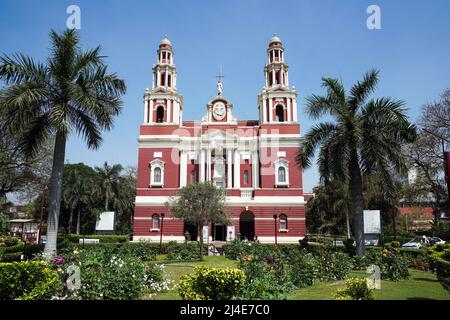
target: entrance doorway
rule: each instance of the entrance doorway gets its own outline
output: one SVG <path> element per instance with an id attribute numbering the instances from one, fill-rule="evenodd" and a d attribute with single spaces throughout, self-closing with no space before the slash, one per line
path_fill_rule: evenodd
<path id="1" fill-rule="evenodd" d="M 244 240 L 253 241 L 255 236 L 255 221 L 254 214 L 249 211 L 245 211 L 241 213 L 240 218 L 240 222 L 239 226 L 240 228 L 241 240 Z"/>
<path id="2" fill-rule="evenodd" d="M 214 241 L 226 241 L 226 229 L 227 231 L 226 225 L 222 224 L 213 224 L 213 237 Z"/>
<path id="3" fill-rule="evenodd" d="M 198 233 L 198 229 L 197 224 L 186 222 L 184 224 L 184 232 L 188 232 L 190 236 L 190 241 L 197 241 Z"/>

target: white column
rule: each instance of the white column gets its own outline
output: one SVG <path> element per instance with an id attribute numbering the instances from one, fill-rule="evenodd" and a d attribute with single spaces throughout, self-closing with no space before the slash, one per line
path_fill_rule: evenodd
<path id="1" fill-rule="evenodd" d="M 296 122 L 297 122 L 297 100 L 295 99 L 293 99 L 293 121 Z"/>
<path id="2" fill-rule="evenodd" d="M 286 71 L 285 75 L 286 73 L 286 86 L 289 86 L 289 81 L 288 72 Z"/>
<path id="3" fill-rule="evenodd" d="M 200 169 L 199 167 L 200 175 L 200 182 L 204 182 L 205 180 L 205 150 L 203 149 L 201 149 L 200 154 Z"/>
<path id="4" fill-rule="evenodd" d="M 154 72 L 153 74 L 152 89 L 154 89 L 156 84 L 156 75 Z"/>
<path id="5" fill-rule="evenodd" d="M 273 121 L 273 101 L 271 97 L 269 99 L 269 122 L 272 123 Z"/>
<path id="6" fill-rule="evenodd" d="M 234 156 L 234 187 L 235 189 L 239 189 L 240 187 L 240 153 L 238 149 L 235 149 Z"/>
<path id="7" fill-rule="evenodd" d="M 212 161 L 210 160 L 212 160 L 211 155 L 211 149 L 208 148 L 207 151 L 207 171 L 206 169 L 207 177 L 207 181 L 211 181 L 211 165 Z"/>
<path id="8" fill-rule="evenodd" d="M 290 122 L 292 121 L 291 110 L 291 106 L 292 100 L 291 98 L 287 98 L 287 119 L 288 117 L 287 121 Z"/>
<path id="9" fill-rule="evenodd" d="M 182 187 L 186 186 L 187 180 L 187 154 L 185 151 L 181 151 L 180 162 L 180 187 Z"/>
<path id="10" fill-rule="evenodd" d="M 147 112 L 151 113 L 149 115 L 149 123 L 152 123 L 153 121 L 153 99 L 151 99 L 149 103 L 149 111 Z"/>
<path id="11" fill-rule="evenodd" d="M 176 73 L 175 71 L 172 75 L 173 88 L 176 89 Z"/>
<path id="12" fill-rule="evenodd" d="M 168 71 L 166 68 L 165 73 L 165 87 L 168 87 Z"/>
<path id="13" fill-rule="evenodd" d="M 252 181 L 253 187 L 254 189 L 258 188 L 259 184 L 259 165 L 258 152 L 256 149 L 252 154 Z"/>
<path id="14" fill-rule="evenodd" d="M 171 99 L 167 99 L 167 123 L 170 123 L 171 121 L 170 117 L 171 115 L 171 109 L 173 108 L 172 103 L 173 105 L 173 100 Z M 167 79 L 167 76 L 166 77 Z"/>
<path id="15" fill-rule="evenodd" d="M 158 86 L 160 86 L 160 72 L 158 69 L 157 73 L 157 77 L 156 84 Z"/>
<path id="16" fill-rule="evenodd" d="M 178 106 L 178 102 L 176 100 L 172 100 L 173 114 L 173 121 L 178 124 L 179 124 L 179 112 L 180 110 Z"/>
<path id="17" fill-rule="evenodd" d="M 148 100 L 146 96 L 144 99 L 144 121 L 142 122 L 147 123 L 148 119 L 147 121 L 148 115 Z"/>
<path id="18" fill-rule="evenodd" d="M 276 83 L 275 69 L 272 69 L 272 85 L 275 85 Z"/>
<path id="19" fill-rule="evenodd" d="M 266 99 L 264 96 L 263 101 L 263 108 L 262 113 L 263 119 L 262 123 L 266 123 L 267 121 L 267 108 Z"/>
<path id="20" fill-rule="evenodd" d="M 227 150 L 226 160 L 227 162 L 227 186 L 228 188 L 232 188 L 232 183 L 233 179 L 232 174 L 232 153 L 232 149 L 230 148 L 228 149 Z"/>

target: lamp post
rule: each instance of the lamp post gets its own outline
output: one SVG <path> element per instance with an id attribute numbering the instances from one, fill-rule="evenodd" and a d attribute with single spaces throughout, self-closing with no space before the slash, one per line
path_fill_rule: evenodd
<path id="1" fill-rule="evenodd" d="M 163 213 L 161 213 L 161 221 L 160 236 L 160 254 L 162 254 L 162 242 L 163 228 L 164 216 L 166 215 Z"/>
<path id="2" fill-rule="evenodd" d="M 273 216 L 274 221 L 274 225 L 275 241 L 275 245 L 277 245 L 277 219 L 278 217 L 275 213 Z"/>

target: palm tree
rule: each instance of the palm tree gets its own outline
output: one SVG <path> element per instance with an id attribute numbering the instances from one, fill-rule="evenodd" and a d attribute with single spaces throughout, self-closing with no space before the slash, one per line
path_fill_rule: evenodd
<path id="1" fill-rule="evenodd" d="M 405 169 L 401 149 L 402 144 L 412 142 L 416 135 L 416 127 L 408 121 L 404 102 L 386 97 L 368 100 L 369 96 L 375 89 L 378 82 L 378 71 L 372 70 L 364 75 L 363 80 L 356 83 L 347 95 L 341 81 L 331 78 L 322 78 L 323 86 L 327 91 L 325 96 L 313 95 L 306 98 L 307 104 L 307 112 L 312 119 L 317 119 L 323 115 L 329 115 L 334 118 L 335 122 L 325 122 L 315 125 L 306 135 L 297 156 L 297 163 L 305 168 L 310 167 L 316 150 L 320 145 L 320 150 L 317 162 L 320 174 L 322 180 L 327 181 L 332 178 L 348 182 L 352 209 L 353 225 L 357 247 L 357 254 L 361 256 L 365 254 L 365 249 L 363 229 L 363 209 L 362 174 L 378 173 L 382 178 L 386 193 L 393 193 L 395 188 L 391 178 L 392 171 L 400 171 Z"/>
<path id="2" fill-rule="evenodd" d="M 47 240 L 44 251 L 48 255 L 54 255 L 56 251 L 57 232 L 61 198 L 66 142 L 69 135 L 74 131 L 84 138 L 89 148 L 95 149 L 99 147 L 102 141 L 101 130 L 111 130 L 114 117 L 120 113 L 122 104 L 121 97 L 126 91 L 126 84 L 114 74 L 109 74 L 100 54 L 100 47 L 87 51 L 82 51 L 79 46 L 79 37 L 74 30 L 66 30 L 60 35 L 53 31 L 49 32 L 52 44 L 50 55 L 46 63 L 37 63 L 31 58 L 22 54 L 0 57 L 0 79 L 5 81 L 6 86 L 0 93 L 0 106 L 6 110 L 8 130 L 20 132 L 20 150 L 29 157 L 36 156 L 44 142 L 53 136 L 55 137 L 50 189 Z"/>
<path id="3" fill-rule="evenodd" d="M 63 201 L 65 205 L 69 210 L 68 232 L 71 233 L 72 231 L 73 219 L 73 215 L 74 211 L 78 204 L 79 200 L 79 195 L 77 191 L 81 177 L 76 169 L 69 172 L 69 174 L 65 180 L 63 184 L 63 190 L 62 195 Z"/>
<path id="4" fill-rule="evenodd" d="M 115 195 L 117 195 L 119 186 L 120 174 L 123 168 L 120 164 L 116 164 L 111 167 L 106 161 L 102 167 L 94 167 L 99 174 L 103 191 L 105 198 L 105 211 L 108 211 L 110 199 L 114 198 Z"/>

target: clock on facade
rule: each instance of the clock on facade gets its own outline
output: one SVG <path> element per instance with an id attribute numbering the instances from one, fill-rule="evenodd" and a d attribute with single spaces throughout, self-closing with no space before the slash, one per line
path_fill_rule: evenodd
<path id="1" fill-rule="evenodd" d="M 214 119 L 219 121 L 224 119 L 226 114 L 226 108 L 223 102 L 218 102 L 214 104 L 213 109 L 213 115 Z"/>

